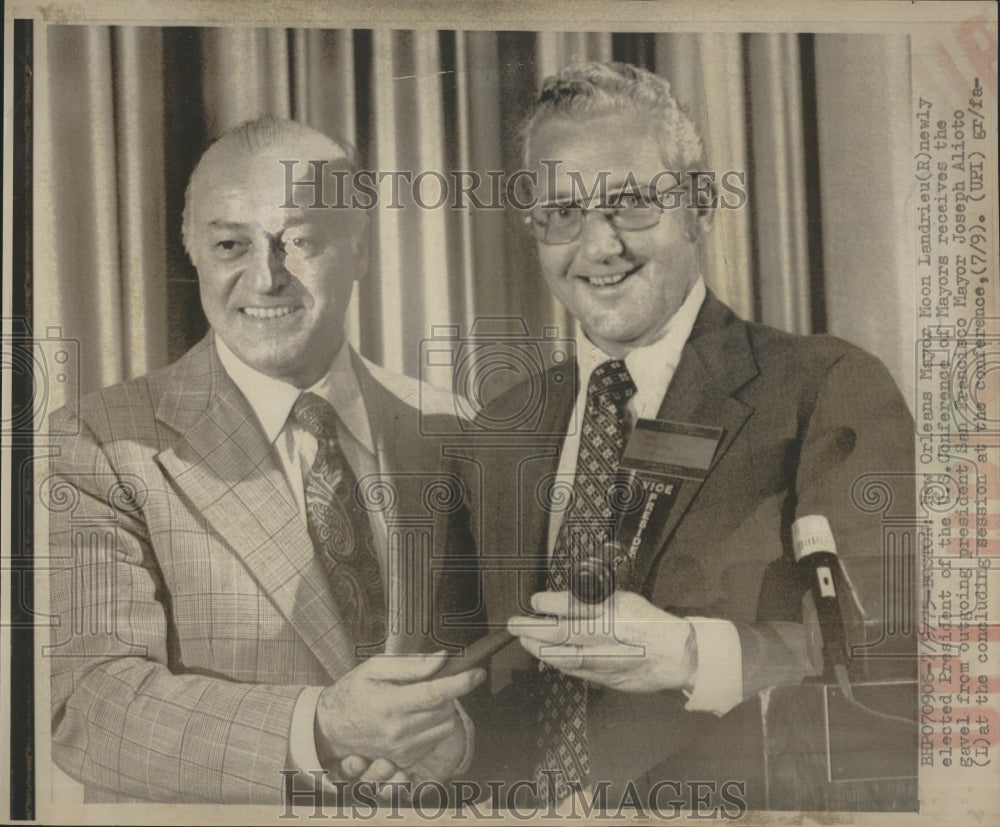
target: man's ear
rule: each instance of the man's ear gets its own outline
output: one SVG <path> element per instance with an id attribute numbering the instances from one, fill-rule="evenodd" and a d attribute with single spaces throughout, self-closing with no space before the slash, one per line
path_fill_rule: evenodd
<path id="1" fill-rule="evenodd" d="M 717 209 L 717 205 L 707 205 L 699 208 L 694 214 L 696 238 L 699 240 L 704 238 L 710 231 L 714 223 L 714 219 Z"/>
<path id="2" fill-rule="evenodd" d="M 355 273 L 355 281 L 361 282 L 369 271 L 371 258 L 371 223 L 369 211 L 355 207 L 352 211 L 352 219 L 355 223 L 352 236 L 352 254 L 356 260 Z"/>
<path id="3" fill-rule="evenodd" d="M 697 207 L 690 205 L 686 210 L 688 217 L 686 228 L 689 240 L 693 243 L 700 241 L 706 236 L 713 226 L 714 219 L 719 203 L 719 196 L 713 180 L 708 188 L 695 187 L 693 197 L 697 199 Z"/>
<path id="4" fill-rule="evenodd" d="M 200 274 L 198 266 L 197 257 L 194 247 L 189 243 L 185 243 L 185 252 L 188 260 L 198 276 L 200 282 Z M 188 238 L 186 242 L 190 241 Z"/>

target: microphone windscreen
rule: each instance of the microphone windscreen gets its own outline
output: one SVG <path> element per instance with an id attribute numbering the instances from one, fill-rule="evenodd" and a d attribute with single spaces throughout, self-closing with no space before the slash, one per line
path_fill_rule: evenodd
<path id="1" fill-rule="evenodd" d="M 836 554 L 836 546 L 830 526 L 826 517 L 821 515 L 809 515 L 798 518 L 792 525 L 792 533 L 793 549 L 796 562 L 811 554 L 822 552 Z"/>

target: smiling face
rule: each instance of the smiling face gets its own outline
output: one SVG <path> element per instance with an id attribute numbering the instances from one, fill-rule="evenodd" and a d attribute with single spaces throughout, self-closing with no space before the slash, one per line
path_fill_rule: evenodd
<path id="1" fill-rule="evenodd" d="M 301 207 L 285 209 L 285 169 L 278 160 L 295 158 L 294 181 L 313 177 L 308 160 L 342 158 L 343 152 L 324 135 L 306 134 L 288 137 L 275 146 L 251 152 L 235 144 L 215 147 L 199 168 L 189 194 L 190 223 L 189 252 L 198 272 L 202 304 L 208 321 L 225 344 L 249 367 L 302 388 L 313 385 L 328 369 L 344 341 L 343 327 L 354 284 L 367 268 L 366 217 L 361 211 L 312 207 L 312 190 L 298 187 L 294 192 Z"/>
<path id="2" fill-rule="evenodd" d="M 557 245 L 537 244 L 541 270 L 550 289 L 581 324 L 589 339 L 610 356 L 621 357 L 636 348 L 656 341 L 698 277 L 698 243 L 710 220 L 687 207 L 687 199 L 679 199 L 677 206 L 664 210 L 657 225 L 643 230 L 618 230 L 599 211 L 586 214 L 581 234 L 571 242 Z M 607 193 L 613 196 L 627 181 L 645 188 L 650 182 L 659 181 L 661 191 L 669 188 L 676 180 L 661 173 L 671 168 L 665 164 L 652 120 L 620 112 L 574 120 L 556 117 L 543 121 L 531 135 L 529 167 L 537 172 L 542 203 L 565 201 L 581 197 L 580 182 L 589 190 L 607 174 Z M 555 160 L 559 161 L 555 176 L 550 172 Z"/>

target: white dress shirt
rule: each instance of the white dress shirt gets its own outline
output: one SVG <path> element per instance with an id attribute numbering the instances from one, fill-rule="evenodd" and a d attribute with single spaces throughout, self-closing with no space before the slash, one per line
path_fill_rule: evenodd
<path id="1" fill-rule="evenodd" d="M 274 446 L 303 521 L 307 523 L 305 484 L 317 454 L 318 443 L 314 435 L 288 418 L 301 392 L 311 392 L 330 402 L 339 418 L 338 433 L 341 448 L 357 479 L 388 470 L 383 462 L 381 445 L 375 444 L 359 382 L 352 365 L 350 349 L 346 345 L 340 349 L 327 373 L 311 387 L 303 391 L 290 384 L 258 372 L 244 363 L 216 335 L 215 342 L 224 369 L 250 404 L 268 441 Z M 319 697 L 325 686 L 303 688 L 294 707 L 289 747 L 289 765 L 304 772 L 320 769 L 322 765 L 317 753 L 314 736 L 314 722 Z M 369 513 L 376 550 L 384 577 L 389 576 L 387 527 L 381 513 Z M 462 769 L 471 759 L 473 744 L 473 725 L 461 705 L 455 701 L 466 731 L 466 754 Z"/>
<path id="2" fill-rule="evenodd" d="M 704 280 L 699 277 L 657 341 L 629 352 L 624 360 L 636 388 L 636 393 L 628 400 L 627 411 L 631 427 L 638 418 L 655 419 L 680 360 L 683 348 L 689 337 L 706 294 Z M 707 711 L 722 715 L 742 701 L 742 654 L 738 633 L 734 624 L 723 619 L 688 617 L 695 630 L 698 662 L 693 691 L 685 708 L 692 711 Z M 562 445 L 557 471 L 559 479 L 573 479 L 580 447 L 580 432 L 586 405 L 589 380 L 596 367 L 613 358 L 591 343 L 579 329 L 576 338 L 579 370 L 579 389 L 571 427 Z M 549 519 L 548 552 L 552 555 L 564 515 L 562 511 L 554 511 Z"/>
<path id="3" fill-rule="evenodd" d="M 268 441 L 274 445 L 290 488 L 295 497 L 301 515 L 306 519 L 305 484 L 318 450 L 317 439 L 305 429 L 288 420 L 291 411 L 302 391 L 290 384 L 258 372 L 241 361 L 217 336 L 216 344 L 223 367 L 246 398 L 254 412 Z M 381 470 L 380 451 L 374 444 L 368 417 L 358 380 L 353 370 L 349 348 L 345 346 L 339 351 L 326 375 L 307 390 L 330 402 L 339 418 L 338 438 L 345 457 L 359 480 Z M 373 513 L 371 519 L 378 554 L 384 573 L 386 568 L 386 529 L 384 521 Z"/>

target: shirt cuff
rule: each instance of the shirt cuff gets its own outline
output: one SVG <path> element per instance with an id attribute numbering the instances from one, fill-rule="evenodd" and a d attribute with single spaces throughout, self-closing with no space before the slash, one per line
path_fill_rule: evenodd
<path id="1" fill-rule="evenodd" d="M 689 711 L 706 711 L 721 716 L 743 701 L 742 653 L 739 635 L 735 625 L 729 621 L 712 618 L 688 617 L 695 631 L 697 666 L 693 693 L 684 692 L 688 699 L 685 709 Z"/>
<path id="2" fill-rule="evenodd" d="M 464 729 L 465 737 L 465 752 L 461 763 L 457 769 L 453 772 L 453 777 L 457 777 L 465 772 L 471 764 L 475 747 L 475 728 L 472 719 L 464 709 L 457 698 L 454 702 Z"/>
<path id="3" fill-rule="evenodd" d="M 290 767 L 304 773 L 308 773 L 324 769 L 330 769 L 333 773 L 333 768 L 325 768 L 322 766 L 315 743 L 315 719 L 318 701 L 324 687 L 307 686 L 300 693 L 293 710 L 288 751 L 288 760 Z"/>

